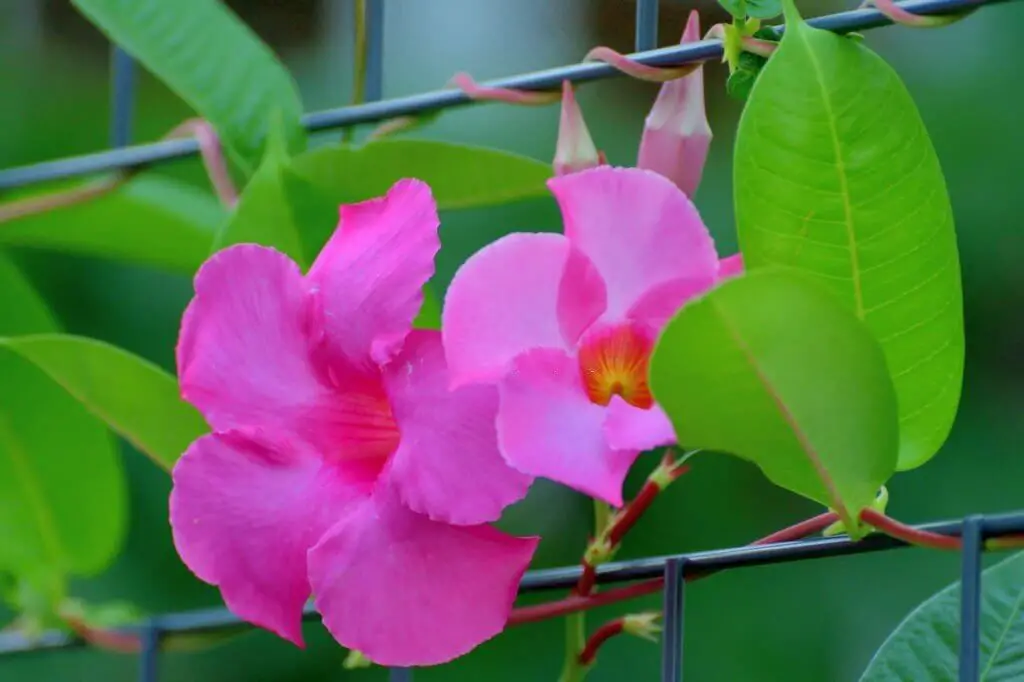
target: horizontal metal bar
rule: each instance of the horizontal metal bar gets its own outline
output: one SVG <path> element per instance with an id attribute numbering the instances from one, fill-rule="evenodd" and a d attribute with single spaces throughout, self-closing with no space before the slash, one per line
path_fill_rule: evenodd
<path id="1" fill-rule="evenodd" d="M 34 164 L 0 171 L 0 190 L 83 175 L 140 167 L 190 156 L 199 152 L 196 140 L 192 138 L 158 142 Z M 472 100 L 459 89 L 446 89 L 399 98 L 309 113 L 303 116 L 303 125 L 312 132 L 374 122 L 471 104 Z M 563 80 L 582 82 L 618 76 L 619 72 L 605 63 L 586 62 L 490 81 L 486 86 L 532 90 L 558 89 Z M 652 66 L 672 66 L 722 57 L 721 41 L 709 40 L 657 49 L 631 55 L 636 62 Z M 816 27 L 841 33 L 866 30 L 892 24 L 881 12 L 873 8 L 864 8 L 813 18 L 808 22 Z M 930 15 L 957 13 L 968 9 L 1005 2 L 1010 0 L 909 0 L 900 6 L 915 13 Z"/>
<path id="2" fill-rule="evenodd" d="M 880 534 L 873 534 L 857 542 L 842 536 L 757 546 L 748 546 L 610 563 L 598 568 L 598 582 L 603 584 L 661 577 L 670 561 L 684 559 L 686 574 L 709 570 L 723 570 L 753 566 L 868 553 L 906 547 L 906 543 Z M 160 615 L 157 622 L 164 637 L 175 634 L 218 631 L 247 626 L 225 608 L 211 608 L 193 611 Z M 28 651 L 68 648 L 81 645 L 80 640 L 55 632 L 45 632 L 39 640 L 31 641 L 18 634 L 0 634 L 0 655 Z M 567 588 L 575 585 L 580 575 L 580 567 L 573 567 L 531 571 L 524 576 L 520 586 L 520 593 Z M 984 517 L 984 539 L 1024 533 L 1024 511 Z M 944 521 L 919 525 L 917 528 L 948 535 L 960 535 L 963 521 Z M 310 604 L 306 605 L 303 616 L 309 621 L 319 616 Z"/>

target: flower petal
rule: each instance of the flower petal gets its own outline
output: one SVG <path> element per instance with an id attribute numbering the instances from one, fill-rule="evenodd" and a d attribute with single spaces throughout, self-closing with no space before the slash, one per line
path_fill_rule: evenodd
<path id="1" fill-rule="evenodd" d="M 516 596 L 519 582 L 534 553 L 538 538 L 515 538 L 488 526 L 454 526 L 431 520 L 402 506 L 393 495 L 382 494 L 362 505 L 327 534 L 309 553 L 310 579 L 325 626 L 342 645 L 359 651 L 376 663 L 389 666 L 435 665 L 455 659 L 503 630 Z"/>
<path id="2" fill-rule="evenodd" d="M 442 327 L 445 349 L 453 386 L 497 380 L 504 374 L 513 358 L 524 351 L 535 348 L 571 348 L 587 326 L 603 312 L 605 305 L 604 285 L 592 264 L 561 235 L 515 233 L 498 240 L 471 256 L 455 275 L 446 295 Z"/>
<path id="3" fill-rule="evenodd" d="M 517 358 L 510 373 L 499 385 L 500 399 L 497 424 L 499 443 L 506 460 L 517 469 L 531 475 L 547 477 L 617 506 L 622 506 L 622 485 L 629 468 L 639 453 L 638 450 L 616 450 L 608 445 L 603 430 L 606 408 L 590 401 L 583 386 L 577 361 L 562 351 L 551 349 L 532 350 Z"/>
<path id="4" fill-rule="evenodd" d="M 680 278 L 667 281 L 650 289 L 634 303 L 627 313 L 628 318 L 648 325 L 658 332 L 680 309 L 688 301 L 710 290 L 716 283 L 715 278 L 707 277 L 705 278 Z"/>
<path id="5" fill-rule="evenodd" d="M 356 489 L 340 483 L 330 468 L 322 466 L 318 458 L 256 440 L 237 431 L 205 435 L 194 442 L 174 467 L 170 507 L 170 518 L 175 546 L 185 564 L 203 581 L 219 587 L 226 604 L 236 614 L 302 647 L 301 617 L 303 606 L 310 593 L 305 554 L 361 495 Z"/>
<path id="6" fill-rule="evenodd" d="M 560 206 L 565 224 L 565 233 L 573 245 L 585 253 L 597 268 L 607 287 L 608 306 L 605 315 L 606 321 L 617 321 L 648 291 L 673 279 L 713 279 L 718 270 L 718 261 L 713 242 L 696 209 L 687 197 L 667 179 L 653 172 L 630 168 L 601 167 L 550 179 L 548 183 Z"/>
<path id="7" fill-rule="evenodd" d="M 422 288 L 434 273 L 434 258 L 440 247 L 437 209 L 429 187 L 419 180 L 400 180 L 381 198 L 341 207 L 339 226 L 312 266 L 308 279 L 318 303 L 316 307 L 325 333 L 324 341 L 335 363 L 364 366 L 384 364 L 398 351 L 423 301 Z"/>
<path id="8" fill-rule="evenodd" d="M 469 386 L 449 391 L 449 379 L 439 331 L 415 330 L 410 334 L 401 352 L 385 370 L 385 382 L 401 435 L 400 445 L 390 461 L 390 477 L 405 503 L 415 511 L 444 522 L 468 525 L 496 521 L 506 506 L 524 497 L 533 479 L 507 466 L 498 449 L 495 423 L 498 400 L 497 388 L 490 386 Z"/>
<path id="9" fill-rule="evenodd" d="M 284 255 L 272 249 L 253 245 L 238 245 L 214 254 L 201 268 L 195 278 L 195 297 L 184 314 L 177 352 L 178 373 L 183 397 L 198 408 L 216 431 L 254 425 L 272 431 L 286 431 L 311 443 L 330 440 L 317 429 L 331 418 L 333 391 L 315 368 L 310 358 L 310 341 L 307 334 L 304 285 L 298 267 Z"/>
<path id="10" fill-rule="evenodd" d="M 744 271 L 744 261 L 741 253 L 737 253 L 719 260 L 719 271 L 718 276 L 720 280 L 741 275 Z"/>
<path id="11" fill-rule="evenodd" d="M 608 405 L 603 426 L 603 430 L 608 443 L 612 447 L 617 449 L 645 451 L 658 447 L 675 444 L 676 440 L 673 424 L 657 403 L 649 409 L 642 409 L 631 405 L 618 396 L 614 396 Z"/>

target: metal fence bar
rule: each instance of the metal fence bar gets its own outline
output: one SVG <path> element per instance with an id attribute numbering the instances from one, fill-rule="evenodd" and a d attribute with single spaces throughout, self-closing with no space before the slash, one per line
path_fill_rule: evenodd
<path id="1" fill-rule="evenodd" d="M 413 676 L 412 669 L 404 668 L 391 668 L 389 675 L 389 682 L 413 682 Z"/>
<path id="2" fill-rule="evenodd" d="M 906 543 L 880 534 L 873 534 L 857 542 L 844 537 L 819 538 L 771 545 L 749 546 L 611 563 L 598 567 L 597 582 L 604 584 L 661 577 L 670 561 L 685 559 L 687 571 L 702 572 L 869 553 L 907 547 Z M 211 608 L 188 612 L 165 614 L 160 617 L 160 630 L 163 635 L 222 631 L 247 626 L 225 608 Z M 524 577 L 519 588 L 522 593 L 568 588 L 575 585 L 580 575 L 579 566 L 530 571 Z M 991 538 L 1024 534 L 1024 511 L 1008 514 L 987 516 L 984 525 L 984 537 Z M 18 634 L 0 634 L 0 655 L 36 650 L 35 643 Z M 68 638 L 61 633 L 43 633 L 40 648 L 55 649 L 82 645 L 79 639 Z M 950 535 L 960 535 L 964 521 L 946 521 L 918 525 L 917 528 Z M 304 612 L 304 619 L 314 620 L 319 616 L 309 603 Z"/>
<path id="3" fill-rule="evenodd" d="M 373 102 L 381 100 L 383 96 L 383 65 L 384 43 L 384 0 L 367 0 L 366 20 L 366 52 L 364 97 L 367 102 Z"/>
<path id="4" fill-rule="evenodd" d="M 0 190 L 41 182 L 121 169 L 140 167 L 190 156 L 199 152 L 195 139 L 165 141 L 51 161 L 0 171 Z M 458 89 L 447 89 L 400 98 L 304 114 L 303 125 L 312 132 L 372 122 L 470 104 L 470 98 Z M 607 78 L 621 74 L 605 63 L 587 62 L 486 82 L 486 86 L 535 90 L 559 89 L 563 80 L 578 82 Z M 671 66 L 717 58 L 722 56 L 722 42 L 713 40 L 671 46 L 631 55 L 636 62 L 652 66 Z M 883 14 L 874 8 L 863 8 L 809 19 L 812 26 L 841 33 L 866 30 L 892 24 Z M 929 15 L 954 13 L 972 8 L 1002 3 L 1010 0 L 910 0 L 900 5 L 909 11 Z"/>
<path id="5" fill-rule="evenodd" d="M 961 605 L 959 670 L 959 682 L 978 682 L 980 671 L 980 626 L 981 604 L 981 557 L 984 547 L 985 520 L 982 515 L 969 516 L 964 522 L 962 536 Z"/>
<path id="6" fill-rule="evenodd" d="M 662 662 L 662 682 L 680 682 L 683 678 L 683 640 L 684 624 L 685 570 L 687 562 L 685 558 L 673 558 L 667 562 L 664 571 L 663 605 Z"/>
<path id="7" fill-rule="evenodd" d="M 132 121 L 134 108 L 135 88 L 135 62 L 128 53 L 116 45 L 111 46 L 111 98 L 110 143 L 113 148 L 125 147 L 131 143 Z"/>
<path id="8" fill-rule="evenodd" d="M 635 52 L 641 52 L 656 49 L 658 41 L 658 22 L 659 0 L 637 0 L 635 35 Z"/>
<path id="9" fill-rule="evenodd" d="M 154 620 L 143 627 L 140 633 L 139 682 L 157 682 L 161 633 L 159 626 Z"/>

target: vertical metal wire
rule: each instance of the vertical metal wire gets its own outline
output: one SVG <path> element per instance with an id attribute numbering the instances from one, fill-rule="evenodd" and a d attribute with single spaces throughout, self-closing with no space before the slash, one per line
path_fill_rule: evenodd
<path id="1" fill-rule="evenodd" d="M 111 99 L 110 142 L 112 147 L 124 147 L 131 143 L 132 122 L 135 92 L 135 63 L 131 56 L 120 47 L 113 45 L 111 49 Z"/>
<path id="2" fill-rule="evenodd" d="M 370 102 L 381 100 L 383 96 L 383 66 L 384 34 L 384 0 L 367 0 L 366 17 L 366 30 L 367 52 L 365 66 L 365 101 Z"/>
<path id="3" fill-rule="evenodd" d="M 964 519 L 962 535 L 961 608 L 959 671 L 959 682 L 978 682 L 980 673 L 981 561 L 983 546 L 984 516 L 976 515 Z"/>
<path id="4" fill-rule="evenodd" d="M 683 647 L 685 578 L 684 580 L 685 559 L 673 558 L 666 563 L 664 575 L 663 600 L 663 614 L 664 628 L 662 638 L 662 682 L 680 682 L 683 678 Z"/>
<path id="5" fill-rule="evenodd" d="M 658 41 L 658 22 L 659 0 L 637 0 L 635 35 L 635 51 L 639 52 L 656 49 Z"/>
<path id="6" fill-rule="evenodd" d="M 161 633 L 157 622 L 151 621 L 140 630 L 139 682 L 157 682 L 158 674 L 159 653 Z"/>
<path id="7" fill-rule="evenodd" d="M 413 676 L 412 669 L 406 668 L 391 668 L 389 676 L 389 682 L 413 682 Z"/>

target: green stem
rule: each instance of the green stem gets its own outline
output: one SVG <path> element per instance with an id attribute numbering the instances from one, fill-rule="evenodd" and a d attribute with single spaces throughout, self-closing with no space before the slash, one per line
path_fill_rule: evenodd
<path id="1" fill-rule="evenodd" d="M 595 498 L 593 501 L 594 507 L 595 531 L 595 535 L 598 535 L 604 531 L 608 525 L 611 513 L 609 504 Z"/>
<path id="2" fill-rule="evenodd" d="M 366 0 L 355 0 L 354 6 L 355 22 L 354 77 L 352 104 L 358 104 L 363 103 L 365 96 L 365 75 L 368 47 L 366 24 L 367 9 Z M 342 133 L 343 141 L 347 143 L 351 142 L 354 128 L 350 126 L 343 129 Z"/>
<path id="3" fill-rule="evenodd" d="M 569 615 L 565 618 L 566 626 L 566 643 L 565 660 L 562 673 L 558 682 L 582 682 L 588 671 L 588 667 L 583 665 L 578 658 L 586 645 L 585 628 L 585 612 L 579 612 Z"/>

